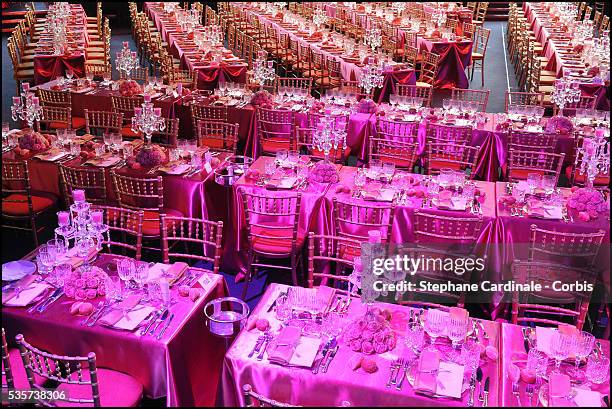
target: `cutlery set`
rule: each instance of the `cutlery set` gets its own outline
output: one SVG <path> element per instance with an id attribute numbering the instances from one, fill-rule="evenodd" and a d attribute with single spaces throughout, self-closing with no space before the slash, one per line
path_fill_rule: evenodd
<path id="1" fill-rule="evenodd" d="M 33 312 L 41 313 L 45 312 L 49 306 L 56 302 L 64 293 L 63 288 L 57 288 L 50 295 L 31 307 L 26 311 L 29 313 L 35 313 Z"/>
<path id="2" fill-rule="evenodd" d="M 190 287 L 194 285 L 198 280 L 200 276 L 193 271 L 189 269 L 179 280 L 174 283 L 173 283 L 171 287 L 179 287 L 183 285 L 186 285 Z"/>
<path id="3" fill-rule="evenodd" d="M 350 306 L 352 300 L 351 297 L 338 297 L 332 304 L 332 305 L 329 310 L 329 312 L 335 312 L 339 314 L 342 314 L 347 313 Z"/>
<path id="4" fill-rule="evenodd" d="M 141 329 L 139 334 L 142 336 L 146 336 L 148 335 L 154 337 L 158 340 L 160 340 L 174 318 L 175 314 L 169 311 L 168 307 L 164 306 L 158 310 L 151 313 L 148 323 L 144 325 Z M 157 332 L 157 335 L 154 334 Z"/>
<path id="5" fill-rule="evenodd" d="M 321 355 L 321 359 L 317 362 L 312 370 L 312 374 L 317 374 L 320 370 L 322 373 L 326 373 L 331 362 L 334 358 L 339 348 L 336 337 L 333 337 L 324 344 Z"/>

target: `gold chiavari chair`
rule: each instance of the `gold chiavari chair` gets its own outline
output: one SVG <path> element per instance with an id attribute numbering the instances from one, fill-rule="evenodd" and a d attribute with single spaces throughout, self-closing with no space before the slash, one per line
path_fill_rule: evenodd
<path id="1" fill-rule="evenodd" d="M 285 149 L 291 149 L 292 136 L 294 131 L 295 115 L 293 111 L 269 109 L 259 107 L 256 111 L 258 127 L 258 132 L 260 151 L 262 155 L 274 155 L 278 150 Z"/>
<path id="2" fill-rule="evenodd" d="M 5 329 L 2 328 L 2 388 L 5 389 L 18 389 L 23 390 L 28 389 L 29 384 L 21 358 L 19 350 L 16 348 L 9 348 L 6 339 Z M 2 403 L 3 405 L 10 406 L 8 399 L 3 398 Z"/>
<path id="3" fill-rule="evenodd" d="M 197 133 L 196 133 L 199 146 L 206 146 L 215 151 L 221 151 L 236 154 L 238 142 L 239 123 L 232 124 L 224 122 L 210 122 L 206 120 L 198 120 L 197 123 Z"/>
<path id="4" fill-rule="evenodd" d="M 589 269 L 596 267 L 598 258 L 606 232 L 601 230 L 586 232 L 580 232 L 549 230 L 532 224 L 530 228 L 529 251 L 528 261 L 532 262 L 536 261 L 557 263 L 577 266 Z"/>
<path id="5" fill-rule="evenodd" d="M 85 61 L 85 74 L 91 73 L 95 77 L 103 77 L 108 76 L 110 79 L 112 75 L 112 68 L 110 64 L 99 65 L 97 64 L 91 64 L 87 61 Z"/>
<path id="6" fill-rule="evenodd" d="M 146 84 L 149 79 L 149 69 L 144 67 L 137 67 L 131 70 L 129 77 L 124 71 L 119 71 L 119 79 L 126 80 L 130 79 L 138 82 L 142 84 Z"/>
<path id="7" fill-rule="evenodd" d="M 471 65 L 471 80 L 473 80 L 473 76 L 477 65 L 481 72 L 481 86 L 484 86 L 484 67 L 487 47 L 490 34 L 491 30 L 480 26 L 477 26 L 475 30 L 474 35 L 473 49 L 471 57 L 472 64 Z"/>
<path id="8" fill-rule="evenodd" d="M 551 134 L 539 132 L 528 132 L 520 130 L 511 129 L 508 140 L 508 149 L 542 151 L 552 153 L 554 152 L 557 144 L 557 138 L 555 134 Z"/>
<path id="9" fill-rule="evenodd" d="M 109 204 L 109 198 L 107 194 L 107 184 L 105 172 L 104 168 L 89 168 L 81 166 L 71 166 L 61 162 L 59 169 L 64 199 L 67 208 L 74 203 L 72 193 L 75 190 L 84 190 L 88 201 L 93 204 L 97 204 L 102 205 Z"/>
<path id="10" fill-rule="evenodd" d="M 544 94 L 537 92 L 525 92 L 505 91 L 505 111 L 507 114 L 509 106 L 544 106 Z"/>
<path id="11" fill-rule="evenodd" d="M 161 214 L 182 217 L 181 212 L 164 206 L 164 201 L 163 180 L 162 176 L 151 178 L 140 178 L 127 176 L 120 174 L 115 170 L 111 170 L 111 175 L 115 192 L 119 206 L 134 210 L 141 210 L 144 212 L 143 217 L 143 240 L 154 241 L 161 238 Z M 154 251 L 161 251 L 161 243 L 156 246 L 150 247 L 142 247 Z"/>
<path id="12" fill-rule="evenodd" d="M 135 258 L 136 260 L 140 260 L 142 255 L 142 228 L 144 215 L 142 210 L 138 211 L 125 208 L 100 205 L 92 205 L 91 210 L 103 211 L 103 216 L 104 224 L 108 226 L 108 231 L 103 236 L 101 244 L 105 247 L 110 254 L 118 254 L 113 250 L 120 250 L 121 255 Z"/>
<path id="13" fill-rule="evenodd" d="M 164 118 L 165 125 L 163 131 L 157 131 L 152 134 L 152 139 L 153 143 L 159 144 L 163 146 L 173 148 L 177 146 L 178 137 L 179 131 L 179 118 L 169 119 L 171 118 Z"/>
<path id="14" fill-rule="evenodd" d="M 25 63 L 20 63 L 17 53 L 15 45 L 10 42 L 8 44 L 9 53 L 11 60 L 13 64 L 13 76 L 16 82 L 16 85 L 18 92 L 21 92 L 21 81 L 29 82 L 33 82 L 34 76 L 34 72 L 33 61 L 31 64 Z"/>
<path id="15" fill-rule="evenodd" d="M 301 194 L 271 192 L 258 193 L 241 190 L 247 235 L 249 243 L 247 273 L 241 299 L 246 299 L 249 281 L 256 275 L 260 267 L 272 268 L 291 271 L 293 285 L 298 285 L 297 271 L 300 258 L 299 254 L 305 238 L 298 235 L 298 229 L 300 217 L 301 201 Z M 261 261 L 276 259 L 288 259 L 290 266 L 272 265 Z"/>
<path id="16" fill-rule="evenodd" d="M 182 70 L 174 68 L 168 71 L 167 80 L 168 85 L 172 85 L 175 86 L 180 83 L 185 87 L 195 90 L 197 87 L 197 77 L 195 71 L 186 70 Z"/>
<path id="17" fill-rule="evenodd" d="M 334 224 L 335 234 L 338 237 L 347 238 L 367 243 L 370 231 L 376 230 L 381 232 L 382 243 L 389 243 L 391 238 L 393 221 L 396 207 L 394 203 L 358 203 L 353 200 L 333 197 Z"/>
<path id="18" fill-rule="evenodd" d="M 590 96 L 582 95 L 577 101 L 575 100 L 570 103 L 565 105 L 563 109 L 563 115 L 568 116 L 574 116 L 577 109 L 595 109 L 595 96 Z M 556 103 L 553 107 L 553 115 L 559 114 L 559 109 Z"/>
<path id="19" fill-rule="evenodd" d="M 440 58 L 438 54 L 432 53 L 426 51 L 422 51 L 422 57 L 420 72 L 418 80 L 416 85 L 420 86 L 433 87 L 437 72 L 438 69 L 439 59 Z"/>
<path id="20" fill-rule="evenodd" d="M 601 21 L 603 15 L 601 11 L 596 10 L 594 13 L 593 18 L 594 26 L 597 28 L 599 28 Z"/>
<path id="21" fill-rule="evenodd" d="M 338 293 L 357 297 L 358 296 L 356 291 L 349 293 L 348 289 L 349 275 L 354 266 L 354 257 L 360 254 L 361 244 L 359 241 L 330 235 L 320 235 L 310 232 L 308 242 L 308 269 L 307 282 L 308 288 L 314 288 L 323 283 L 334 288 Z M 319 265 L 328 265 L 331 264 L 330 268 L 326 270 L 319 268 Z"/>
<path id="22" fill-rule="evenodd" d="M 395 164 L 399 168 L 412 171 L 417 160 L 418 148 L 417 133 L 418 135 L 418 123 L 407 122 L 378 117 L 376 123 L 376 133 L 368 136 L 368 160 L 378 159 Z"/>
<path id="23" fill-rule="evenodd" d="M 405 64 L 410 68 L 416 70 L 419 56 L 418 49 L 415 47 L 405 44 L 403 52 L 402 61 Z"/>
<path id="24" fill-rule="evenodd" d="M 123 119 L 123 114 L 121 113 L 105 111 L 93 111 L 86 109 L 84 110 L 85 118 L 85 131 L 89 134 L 94 134 L 106 132 L 118 133 L 122 133 Z"/>
<path id="25" fill-rule="evenodd" d="M 32 234 L 35 247 L 38 247 L 38 234 L 45 229 L 45 224 L 39 225 L 38 220 L 55 207 L 57 200 L 55 196 L 41 192 L 33 192 L 31 188 L 30 178 L 27 163 L 24 161 L 16 161 L 2 160 L 2 228 L 11 229 L 19 231 L 27 231 Z"/>
<path id="26" fill-rule="evenodd" d="M 357 81 L 342 80 L 341 82 L 339 91 L 345 94 L 352 95 L 358 100 L 366 97 L 372 99 L 374 91 L 373 89 L 366 95 L 365 91 Z"/>
<path id="27" fill-rule="evenodd" d="M 415 85 L 396 84 L 396 94 L 402 96 L 417 97 L 423 99 L 423 105 L 429 107 L 431 106 L 432 96 L 432 88 Z"/>
<path id="28" fill-rule="evenodd" d="M 481 25 L 484 23 L 488 8 L 489 2 L 478 2 L 478 5 L 474 14 L 474 16 L 473 23 L 477 25 Z"/>
<path id="29" fill-rule="evenodd" d="M 309 94 L 310 94 L 312 90 L 313 78 L 306 78 L 284 77 L 277 77 L 275 87 L 275 88 L 278 93 L 279 88 L 286 87 L 294 88 L 298 88 L 304 90 Z"/>
<path id="30" fill-rule="evenodd" d="M 121 114 L 123 123 L 122 122 L 121 133 L 123 137 L 134 138 L 142 138 L 142 134 L 134 132 L 131 125 L 134 114 L 134 110 L 142 105 L 144 101 L 144 97 L 140 96 L 127 97 L 113 95 L 111 96 L 113 111 L 117 114 Z"/>
<path id="31" fill-rule="evenodd" d="M 267 398 L 253 391 L 251 384 L 245 384 L 242 389 L 244 394 L 245 402 L 245 407 L 297 407 L 297 406 Z"/>
<path id="32" fill-rule="evenodd" d="M 228 110 L 226 106 L 218 106 L 198 104 L 191 104 L 190 109 L 191 111 L 192 123 L 194 131 L 197 131 L 198 125 L 198 121 L 202 120 L 208 122 L 219 122 L 228 123 Z"/>
<path id="33" fill-rule="evenodd" d="M 143 386 L 132 376 L 110 369 L 97 368 L 96 361 L 96 353 L 90 352 L 86 357 L 57 355 L 45 352 L 27 343 L 23 335 L 19 334 L 16 338 L 31 390 L 38 391 L 45 391 L 44 386 L 36 383 L 34 379 L 40 379 L 58 384 L 56 390 L 64 393 L 52 398 L 43 394 L 35 400 L 42 406 L 51 406 L 59 404 L 71 405 L 85 405 L 97 407 L 116 406 L 134 407 L 138 406 L 143 394 Z M 117 385 L 121 385 L 121 393 L 116 393 Z"/>
<path id="34" fill-rule="evenodd" d="M 464 127 L 433 123 L 428 123 L 426 130 L 426 139 L 427 143 L 434 142 L 448 142 L 460 145 L 466 145 L 470 144 L 473 138 L 473 132 L 472 128 L 468 126 Z"/>
<path id="35" fill-rule="evenodd" d="M 593 8 L 591 6 L 587 6 L 586 8 L 585 6 L 585 13 L 583 17 L 583 20 L 590 20 L 593 12 Z"/>
<path id="36" fill-rule="evenodd" d="M 35 123 L 35 129 L 37 132 L 56 133 L 58 129 L 71 129 L 71 107 L 56 107 L 46 106 L 42 105 L 41 119 Z"/>
<path id="37" fill-rule="evenodd" d="M 482 90 L 464 89 L 452 88 L 451 99 L 461 101 L 466 101 L 473 102 L 477 103 L 479 108 L 478 111 L 481 112 L 486 112 L 486 110 L 490 93 L 490 90 Z"/>
<path id="38" fill-rule="evenodd" d="M 583 15 L 585 10 L 586 4 L 587 6 L 586 2 L 579 2 L 578 6 L 578 10 L 576 18 L 577 22 L 578 21 L 582 20 Z"/>
<path id="39" fill-rule="evenodd" d="M 302 152 L 311 156 L 312 159 L 323 159 L 325 154 L 314 147 L 313 136 L 315 130 L 311 127 L 304 128 L 296 126 L 293 139 L 290 146 L 296 146 L 298 151 Z M 341 145 L 337 149 L 331 148 L 329 156 L 332 162 L 340 164 L 344 164 L 350 153 L 351 148 L 347 146 L 344 150 Z"/>
<path id="40" fill-rule="evenodd" d="M 462 30 L 463 36 L 469 39 L 473 39 L 474 38 L 474 34 L 476 30 L 477 25 L 471 22 L 463 22 L 462 25 Z"/>
<path id="41" fill-rule="evenodd" d="M 218 275 L 222 251 L 223 221 L 210 221 L 204 219 L 168 216 L 161 214 L 162 227 L 162 255 L 164 263 L 170 263 L 171 260 L 180 259 L 196 260 L 211 263 L 210 271 Z M 177 251 L 181 244 L 185 247 L 186 251 L 182 252 Z"/>
<path id="42" fill-rule="evenodd" d="M 599 31 L 600 35 L 603 35 L 603 32 L 607 30 L 609 30 L 610 24 L 609 20 L 609 16 L 605 15 L 604 15 L 601 20 L 601 23 L 599 27 Z"/>
<path id="43" fill-rule="evenodd" d="M 527 150 L 518 150 L 510 149 L 508 159 L 508 180 L 512 182 L 527 179 L 528 174 L 532 173 L 554 176 L 557 184 L 565 154 L 550 153 Z"/>
<path id="44" fill-rule="evenodd" d="M 477 159 L 480 146 L 474 146 L 462 145 L 450 142 L 426 142 L 426 151 L 425 164 L 426 174 L 431 175 L 438 175 L 442 169 L 450 169 L 467 173 L 468 179 L 474 179 Z"/>

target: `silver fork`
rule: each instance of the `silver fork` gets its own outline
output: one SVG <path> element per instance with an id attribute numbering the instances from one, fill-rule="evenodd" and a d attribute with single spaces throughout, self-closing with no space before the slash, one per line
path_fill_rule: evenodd
<path id="1" fill-rule="evenodd" d="M 265 352 L 270 340 L 272 339 L 272 336 L 268 333 L 266 333 L 264 337 L 264 339 L 260 348 L 260 352 L 258 356 L 257 355 L 257 360 L 259 361 L 263 360 Z"/>
<path id="2" fill-rule="evenodd" d="M 526 394 L 528 398 L 528 406 L 531 406 L 534 392 L 534 386 L 531 384 L 527 384 L 526 389 Z"/>
<path id="3" fill-rule="evenodd" d="M 519 391 L 519 384 L 516 382 L 512 384 L 512 394 L 515 396 L 519 407 L 522 406 L 521 403 Z"/>
<path id="4" fill-rule="evenodd" d="M 391 384 L 395 384 L 396 376 L 400 369 L 401 368 L 402 358 L 399 358 L 392 362 L 391 363 L 390 368 L 390 372 L 388 380 L 385 386 L 390 388 Z M 396 371 L 398 372 L 393 372 Z"/>

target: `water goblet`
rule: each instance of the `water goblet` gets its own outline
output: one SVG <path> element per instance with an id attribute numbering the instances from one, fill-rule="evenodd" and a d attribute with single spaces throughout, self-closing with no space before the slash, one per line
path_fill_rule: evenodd
<path id="1" fill-rule="evenodd" d="M 428 348 L 435 349 L 435 343 L 437 338 L 443 335 L 444 330 L 447 324 L 447 315 L 442 311 L 435 309 L 431 309 L 427 311 L 424 328 L 430 338 L 430 344 Z"/>
<path id="2" fill-rule="evenodd" d="M 545 190 L 546 194 L 550 194 L 555 190 L 556 184 L 557 181 L 555 176 L 553 175 L 543 175 L 541 181 L 541 188 Z"/>
<path id="3" fill-rule="evenodd" d="M 276 156 L 276 161 L 277 161 L 279 165 L 281 165 L 286 161 L 288 153 L 288 150 L 284 149 L 280 149 L 282 150 L 277 151 Z"/>
<path id="4" fill-rule="evenodd" d="M 144 289 L 144 283 L 147 281 L 149 273 L 150 264 L 146 262 L 139 262 L 135 267 L 133 278 L 136 284 L 138 290 Z"/>
<path id="5" fill-rule="evenodd" d="M 122 288 L 121 284 L 120 277 L 116 276 L 108 276 L 104 282 L 105 296 L 108 303 L 111 304 L 116 302 L 122 298 Z"/>
<path id="6" fill-rule="evenodd" d="M 50 278 L 51 283 L 57 287 L 64 287 L 65 279 L 71 274 L 72 270 L 72 266 L 67 263 L 61 263 L 54 268 Z"/>
<path id="7" fill-rule="evenodd" d="M 390 183 L 395 173 L 395 164 L 393 163 L 384 163 L 382 168 L 382 172 L 383 174 Z"/>
<path id="8" fill-rule="evenodd" d="M 610 364 L 610 359 L 602 355 L 597 355 L 593 354 L 588 358 L 585 376 L 587 380 L 585 386 L 589 386 L 591 384 L 600 385 L 609 380 L 610 374 L 609 370 Z"/>
<path id="9" fill-rule="evenodd" d="M 287 159 L 290 165 L 294 166 L 295 165 L 299 162 L 299 151 L 295 150 L 289 150 L 287 155 Z"/>
<path id="10" fill-rule="evenodd" d="M 545 353 L 541 351 L 536 348 L 530 348 L 528 353 L 527 360 L 526 369 L 531 372 L 535 375 L 537 380 L 544 376 L 546 372 L 548 365 L 548 357 Z"/>
<path id="11" fill-rule="evenodd" d="M 58 238 L 54 239 L 52 239 L 47 242 L 47 245 L 51 246 L 55 255 L 56 263 L 58 259 L 62 259 L 66 254 L 67 250 L 66 242 L 62 239 Z"/>
<path id="12" fill-rule="evenodd" d="M 363 169 L 358 169 L 356 174 L 355 175 L 354 180 L 354 184 L 357 189 L 356 188 L 355 196 L 359 196 L 361 192 L 363 187 L 365 186 L 367 179 L 367 177 Z"/>
<path id="13" fill-rule="evenodd" d="M 580 364 L 582 360 L 589 356 L 593 350 L 594 345 L 595 341 L 595 337 L 591 334 L 585 331 L 581 331 L 576 333 L 574 341 L 575 366 L 572 370 L 568 372 L 571 376 L 578 380 L 584 378 L 584 372 L 579 369 Z"/>
<path id="14" fill-rule="evenodd" d="M 37 256 L 37 260 L 38 260 L 42 269 L 38 272 L 43 276 L 47 276 L 50 272 L 54 265 L 55 261 L 55 249 L 49 247 L 53 246 L 45 245 L 40 246 Z"/>
<path id="15" fill-rule="evenodd" d="M 551 341 L 550 349 L 552 357 L 555 359 L 556 368 L 555 366 L 555 372 L 560 373 L 560 367 L 561 363 L 564 359 L 568 358 L 573 345 L 574 339 L 569 335 L 561 332 L 557 330 L 553 335 Z"/>
<path id="16" fill-rule="evenodd" d="M 281 322 L 284 322 L 291 317 L 291 307 L 288 301 L 288 296 L 284 296 L 277 298 L 275 308 L 275 318 Z"/>
<path id="17" fill-rule="evenodd" d="M 527 176 L 527 184 L 529 188 L 530 192 L 530 194 L 533 194 L 536 188 L 540 186 L 541 182 L 541 175 L 537 173 L 529 173 Z"/>
<path id="18" fill-rule="evenodd" d="M 120 279 L 124 282 L 126 290 L 130 288 L 129 283 L 133 277 L 136 269 L 133 260 L 125 258 L 127 259 L 121 259 L 117 264 L 117 271 Z"/>
<path id="19" fill-rule="evenodd" d="M 370 161 L 369 167 L 371 174 L 373 178 L 378 178 L 382 170 L 383 166 L 382 160 L 375 159 Z"/>
<path id="20" fill-rule="evenodd" d="M 415 354 L 419 355 L 423 349 L 426 343 L 425 338 L 425 333 L 423 328 L 419 323 L 415 323 L 409 326 L 405 341 L 407 346 L 412 349 Z"/>
<path id="21" fill-rule="evenodd" d="M 463 316 L 459 317 L 449 316 L 447 319 L 447 324 L 448 336 L 451 341 L 453 350 L 454 359 L 456 359 L 457 350 L 460 348 L 461 344 L 465 339 L 467 333 L 468 325 L 468 321 L 467 317 Z"/>

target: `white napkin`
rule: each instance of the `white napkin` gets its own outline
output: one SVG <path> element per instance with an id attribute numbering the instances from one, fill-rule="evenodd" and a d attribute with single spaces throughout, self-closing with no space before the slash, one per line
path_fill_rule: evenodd
<path id="1" fill-rule="evenodd" d="M 600 392 L 577 388 L 573 390 L 576 392 L 576 396 L 574 397 L 574 401 L 578 407 L 601 407 L 601 396 Z"/>
<path id="2" fill-rule="evenodd" d="M 65 151 L 52 149 L 50 151 L 36 155 L 34 157 L 44 161 L 55 161 L 69 154 Z"/>
<path id="3" fill-rule="evenodd" d="M 121 318 L 113 327 L 119 329 L 128 330 L 130 331 L 135 329 L 151 312 L 155 310 L 155 307 L 151 306 L 141 306 L 139 305 L 127 313 L 127 315 Z"/>
<path id="4" fill-rule="evenodd" d="M 116 156 L 108 156 L 104 158 L 97 157 L 99 158 L 94 158 L 84 163 L 100 167 L 107 167 L 112 166 L 118 163 L 121 159 L 120 157 Z"/>
<path id="5" fill-rule="evenodd" d="M 164 172 L 165 173 L 171 175 L 178 175 L 182 174 L 186 172 L 190 169 L 190 164 L 187 164 L 183 163 L 185 164 L 180 164 L 169 169 Z"/>
<path id="6" fill-rule="evenodd" d="M 34 301 L 38 297 L 50 287 L 47 283 L 31 283 L 26 289 L 22 289 L 20 293 L 8 301 L 3 305 L 10 306 L 22 307 L 28 305 Z"/>
<path id="7" fill-rule="evenodd" d="M 436 395 L 447 396 L 460 399 L 463 381 L 464 367 L 465 366 L 448 362 L 440 362 L 439 367 L 439 371 L 437 377 L 437 384 Z"/>
<path id="8" fill-rule="evenodd" d="M 322 341 L 320 338 L 315 338 L 302 336 L 299 341 L 289 362 L 289 366 L 297 366 L 310 368 L 313 364 L 316 357 Z"/>

